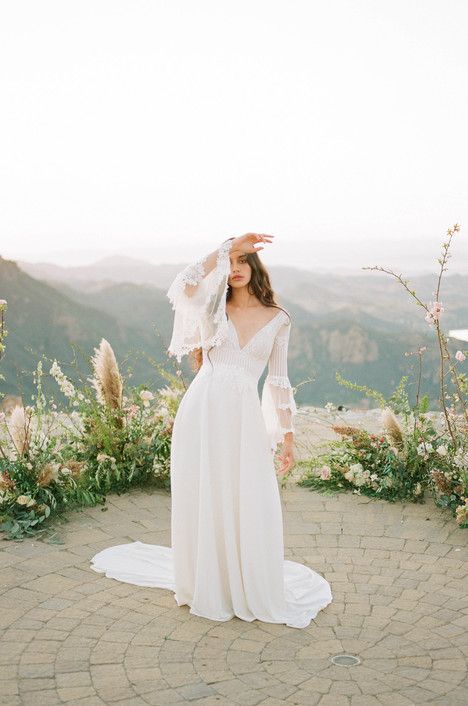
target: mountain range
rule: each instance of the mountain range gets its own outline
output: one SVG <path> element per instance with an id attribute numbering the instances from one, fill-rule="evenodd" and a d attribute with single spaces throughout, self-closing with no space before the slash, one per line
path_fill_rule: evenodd
<path id="1" fill-rule="evenodd" d="M 65 267 L 43 263 L 16 262 L 0 258 L 0 298 L 8 299 L 6 353 L 0 365 L 5 381 L 1 383 L 1 391 L 29 397 L 33 391 L 32 373 L 40 356 L 61 361 L 63 370 L 74 380 L 90 376 L 89 357 L 104 336 L 115 350 L 124 375 L 130 374 L 133 384 L 145 383 L 154 389 L 165 383 L 154 362 L 174 371 L 174 362 L 165 354 L 172 330 L 173 313 L 165 292 L 176 274 L 186 263 L 153 265 L 137 258 L 108 257 L 89 266 Z M 387 396 L 394 390 L 402 375 L 409 374 L 417 360 L 404 354 L 422 345 L 428 346 L 423 371 L 423 391 L 429 393 L 432 407 L 437 407 L 438 385 L 438 355 L 435 335 L 424 318 L 424 312 L 394 278 L 382 272 L 369 271 L 355 276 L 326 274 L 284 266 L 270 266 L 269 272 L 278 303 L 288 310 L 293 319 L 289 351 L 289 376 L 293 385 L 297 385 L 296 398 L 298 404 L 323 405 L 328 401 L 365 407 L 374 405 L 361 394 L 338 384 L 335 379 L 336 372 L 356 383 L 378 389 Z M 442 292 L 444 330 L 468 327 L 468 275 L 445 275 Z M 436 276 L 423 275 L 412 278 L 408 285 L 426 303 L 434 299 Z M 181 366 L 188 380 L 194 375 L 185 357 Z M 414 396 L 415 374 L 408 383 Z M 455 350 L 464 346 L 461 342 L 450 341 Z M 51 390 L 56 388 L 48 381 Z"/>

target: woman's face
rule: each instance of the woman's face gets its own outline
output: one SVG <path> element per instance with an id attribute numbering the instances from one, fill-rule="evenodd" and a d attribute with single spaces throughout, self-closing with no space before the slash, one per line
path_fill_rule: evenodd
<path id="1" fill-rule="evenodd" d="M 240 253 L 230 256 L 230 275 L 227 283 L 233 288 L 239 288 L 247 285 L 250 280 L 252 271 L 247 259 L 246 253 Z"/>

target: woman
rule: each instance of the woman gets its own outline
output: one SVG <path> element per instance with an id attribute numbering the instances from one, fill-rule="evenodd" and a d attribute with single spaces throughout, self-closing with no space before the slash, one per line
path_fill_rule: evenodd
<path id="1" fill-rule="evenodd" d="M 216 250 L 180 271 L 166 293 L 175 311 L 173 330 L 168 352 L 179 360 L 187 353 L 194 355 L 200 368 L 181 401 L 173 425 L 171 452 L 171 548 L 137 542 L 105 549 L 93 557 L 94 569 L 120 581 L 172 589 L 178 606 L 189 605 L 190 613 L 216 621 L 226 621 L 235 616 L 250 622 L 256 619 L 300 628 L 306 627 L 319 611 L 332 601 L 330 586 L 324 578 L 305 565 L 284 559 L 282 510 L 274 463 L 275 448 L 281 443 L 281 474 L 288 472 L 294 464 L 293 417 L 297 411 L 287 369 L 287 354 L 291 322 L 288 313 L 276 305 L 268 274 L 257 254 L 274 236 L 252 233 L 226 240 Z M 257 387 L 259 378 L 268 364 L 268 371 L 260 400 Z"/>

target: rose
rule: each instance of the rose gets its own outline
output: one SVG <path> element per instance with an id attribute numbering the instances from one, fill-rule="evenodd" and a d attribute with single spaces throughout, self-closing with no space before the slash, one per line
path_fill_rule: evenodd
<path id="1" fill-rule="evenodd" d="M 20 505 L 29 507 L 35 504 L 36 501 L 29 496 L 25 495 L 21 495 L 17 497 L 16 502 Z"/>
<path id="2" fill-rule="evenodd" d="M 135 405 L 133 404 L 124 409 L 127 411 L 129 419 L 130 418 L 131 418 L 137 413 L 139 409 L 138 405 Z"/>
<path id="3" fill-rule="evenodd" d="M 154 399 L 154 396 L 152 392 L 148 390 L 142 390 L 139 395 L 141 400 L 142 400 L 145 407 L 148 407 L 150 403 L 150 400 Z"/>
<path id="4" fill-rule="evenodd" d="M 466 357 L 461 350 L 458 350 L 455 355 L 456 360 L 460 362 L 463 362 L 466 358 Z"/>
<path id="5" fill-rule="evenodd" d="M 331 476 L 331 470 L 329 466 L 325 465 L 320 468 L 320 478 L 323 480 L 329 480 Z"/>

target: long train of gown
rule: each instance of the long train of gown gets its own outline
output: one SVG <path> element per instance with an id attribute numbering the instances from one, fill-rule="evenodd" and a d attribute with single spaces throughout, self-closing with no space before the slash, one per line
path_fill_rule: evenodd
<path id="1" fill-rule="evenodd" d="M 173 334 L 168 351 L 179 359 L 198 344 L 203 349 L 203 363 L 181 400 L 173 425 L 171 448 L 171 547 L 135 542 L 108 547 L 91 558 L 91 568 L 111 578 L 137 585 L 173 590 L 177 606 L 188 605 L 192 614 L 216 621 L 226 621 L 236 616 L 246 621 L 259 620 L 303 629 L 332 599 L 329 583 L 310 567 L 284 558 L 282 509 L 273 456 L 286 431 L 294 431 L 293 417 L 297 411 L 287 371 L 287 353 L 291 323 L 288 315 L 281 309 L 241 348 L 235 326 L 226 313 L 225 298 L 230 267 L 229 258 L 230 240 L 219 246 L 215 269 L 204 273 L 205 257 L 178 274 L 167 293 L 175 311 Z M 268 371 L 260 400 L 257 387 L 259 379 L 268 363 Z M 194 296 L 186 296 L 186 284 L 197 285 Z"/>

